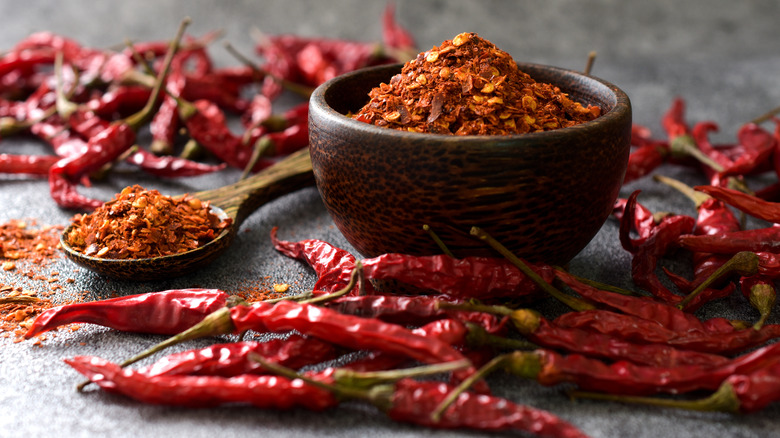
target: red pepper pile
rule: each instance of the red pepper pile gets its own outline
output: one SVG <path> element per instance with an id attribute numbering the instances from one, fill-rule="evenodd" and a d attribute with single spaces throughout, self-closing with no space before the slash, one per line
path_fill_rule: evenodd
<path id="1" fill-rule="evenodd" d="M 266 35 L 255 46 L 264 63 L 256 65 L 244 57 L 241 66 L 215 67 L 207 47 L 218 37 L 215 33 L 196 38 L 182 32 L 172 41 L 134 42 L 121 51 L 86 47 L 63 35 L 46 32 L 34 33 L 0 55 L 0 137 L 5 141 L 14 136 L 32 136 L 51 147 L 50 155 L 0 154 L 0 172 L 48 178 L 52 197 L 60 207 L 90 211 L 103 203 L 78 194 L 77 187 L 121 160 L 156 176 L 169 178 L 199 175 L 232 166 L 248 174 L 274 163 L 276 159 L 308 145 L 308 102 L 275 114 L 274 102 L 285 89 L 305 95 L 322 82 L 348 71 L 381 63 L 402 62 L 415 51 L 412 36 L 395 21 L 393 6 L 389 3 L 382 18 L 382 43 L 301 37 L 293 35 Z M 228 119 L 240 119 L 244 133 L 235 133 Z M 141 128 L 147 126 L 152 138 L 141 140 L 137 134 Z M 193 161 L 204 153 L 212 158 L 204 162 Z"/>

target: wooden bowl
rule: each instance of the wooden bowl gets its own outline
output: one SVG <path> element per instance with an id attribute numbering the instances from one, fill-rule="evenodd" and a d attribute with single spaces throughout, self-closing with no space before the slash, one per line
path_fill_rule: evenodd
<path id="1" fill-rule="evenodd" d="M 351 245 L 365 258 L 393 252 L 420 255 L 438 254 L 442 251 L 422 227 L 427 224 L 458 257 L 473 255 L 496 255 L 485 243 L 470 236 L 471 226 L 480 226 L 521 258 L 555 264 L 566 264 L 590 242 L 609 215 L 622 183 L 629 153 L 632 117 L 630 101 L 627 95 L 614 85 L 585 74 L 549 66 L 518 63 L 519 67 L 538 81 L 554 84 L 582 104 L 596 104 L 602 108 L 602 116 L 590 122 L 547 132 L 507 136 L 462 136 L 414 133 L 379 127 L 352 119 L 344 114 L 358 111 L 368 100 L 368 91 L 400 72 L 402 65 L 372 67 L 340 76 L 318 87 L 310 98 L 310 151 L 316 184 L 323 200 L 336 225 Z"/>

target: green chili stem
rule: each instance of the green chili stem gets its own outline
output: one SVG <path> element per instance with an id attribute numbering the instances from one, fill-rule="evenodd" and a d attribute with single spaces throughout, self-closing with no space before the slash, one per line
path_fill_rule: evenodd
<path id="1" fill-rule="evenodd" d="M 759 319 L 754 324 L 752 328 L 755 330 L 760 330 L 763 326 L 770 315 L 776 303 L 776 292 L 773 286 L 769 284 L 757 284 L 752 286 L 749 295 L 749 301 L 752 306 L 759 311 L 760 315 Z"/>
<path id="2" fill-rule="evenodd" d="M 579 398 L 596 400 L 622 402 L 627 403 L 648 405 L 700 411 L 712 411 L 738 413 L 740 408 L 740 402 L 735 393 L 732 385 L 727 382 L 720 386 L 718 390 L 705 398 L 694 400 L 683 400 L 652 397 L 630 396 L 622 396 L 610 394 L 599 393 L 580 391 L 573 391 L 569 392 L 569 396 L 573 399 Z"/>
<path id="3" fill-rule="evenodd" d="M 354 267 L 347 285 L 343 288 L 335 292 L 300 301 L 300 302 L 305 303 L 314 304 L 331 300 L 345 295 L 351 291 L 357 283 L 362 285 L 364 280 L 363 277 L 363 268 L 361 260 L 357 260 Z"/>
<path id="4" fill-rule="evenodd" d="M 428 224 L 424 224 L 422 227 L 424 231 L 426 231 L 431 239 L 433 240 L 444 254 L 454 258 L 453 254 L 446 245 L 435 232 Z"/>
<path id="5" fill-rule="evenodd" d="M 313 88 L 292 82 L 288 80 L 261 69 L 251 60 L 238 51 L 233 45 L 225 41 L 224 46 L 227 51 L 248 67 L 252 69 L 255 74 L 260 78 L 265 77 L 269 77 L 281 85 L 285 89 L 306 98 L 310 97 L 313 92 Z"/>
<path id="6" fill-rule="evenodd" d="M 751 123 L 756 124 L 760 124 L 767 121 L 771 119 L 780 112 L 780 106 L 778 106 L 764 114 L 752 120 Z"/>
<path id="7" fill-rule="evenodd" d="M 62 52 L 56 52 L 54 63 L 55 85 L 55 96 L 56 94 L 55 104 L 56 112 L 62 117 L 67 120 L 68 117 L 78 109 L 78 105 L 68 100 L 68 99 L 63 89 L 63 75 L 62 71 L 63 67 L 63 56 Z M 74 83 L 74 90 L 75 88 L 75 84 L 78 84 L 78 77 Z M 75 74 L 77 72 L 73 70 Z"/>
<path id="8" fill-rule="evenodd" d="M 468 329 L 468 333 L 466 339 L 466 344 L 471 347 L 490 347 L 494 349 L 509 350 L 529 350 L 538 349 L 537 345 L 523 339 L 513 339 L 494 335 L 489 333 L 482 327 L 477 324 L 471 323 L 465 323 Z"/>
<path id="9" fill-rule="evenodd" d="M 151 116 L 159 98 L 160 92 L 164 87 L 165 78 L 169 72 L 173 58 L 178 50 L 180 41 L 183 36 L 186 29 L 192 20 L 188 16 L 181 21 L 175 36 L 170 43 L 169 48 L 163 61 L 163 65 L 155 81 L 151 94 L 144 107 L 136 113 L 130 116 L 125 120 L 127 124 L 137 130 L 140 126 L 144 124 L 147 120 Z"/>
<path id="10" fill-rule="evenodd" d="M 727 275 L 734 273 L 741 275 L 754 275 L 758 270 L 758 266 L 759 260 L 758 255 L 753 252 L 747 251 L 743 251 L 737 253 L 722 265 L 698 286 L 677 305 L 678 308 L 683 309 L 699 294 L 719 279 Z"/>
<path id="11" fill-rule="evenodd" d="M 498 305 L 486 305 L 472 302 L 464 303 L 452 303 L 444 301 L 438 301 L 436 306 L 440 309 L 446 309 L 470 311 L 489 313 L 492 314 L 508 316 L 512 314 L 513 310 L 507 307 Z"/>
<path id="12" fill-rule="evenodd" d="M 717 172 L 721 172 L 725 169 L 721 165 L 705 154 L 697 147 L 692 136 L 688 135 L 680 135 L 673 139 L 670 144 L 670 148 L 673 154 L 693 157 L 698 161 L 708 166 Z"/>
<path id="13" fill-rule="evenodd" d="M 380 384 L 392 383 L 405 378 L 415 378 L 422 377 L 464 369 L 472 365 L 468 359 L 459 360 L 437 364 L 427 365 L 403 369 L 398 369 L 382 371 L 364 372 L 360 372 L 344 368 L 334 369 L 333 378 L 338 384 L 354 388 L 366 388 Z"/>
<path id="14" fill-rule="evenodd" d="M 471 234 L 486 242 L 511 262 L 526 275 L 534 281 L 537 285 L 551 296 L 557 299 L 571 308 L 578 311 L 585 310 L 594 309 L 595 307 L 589 303 L 569 295 L 565 294 L 547 282 L 534 271 L 524 262 L 486 232 L 478 227 L 472 227 Z"/>
<path id="15" fill-rule="evenodd" d="M 320 381 L 301 374 L 290 368 L 268 361 L 262 356 L 251 351 L 248 355 L 249 359 L 258 363 L 271 372 L 290 379 L 299 379 L 307 384 L 329 391 L 335 395 L 338 399 L 355 399 L 368 401 L 374 403 L 375 394 L 379 392 L 386 393 L 392 390 L 385 385 L 381 385 L 368 390 Z M 382 390 L 377 391 L 377 387 Z"/>
<path id="16" fill-rule="evenodd" d="M 137 362 L 169 347 L 186 341 L 196 339 L 207 336 L 212 336 L 229 333 L 233 332 L 235 328 L 230 317 L 230 311 L 228 307 L 224 307 L 211 313 L 200 322 L 188 329 L 161 342 L 126 360 L 119 365 L 125 367 Z M 77 385 L 77 390 L 82 391 L 90 382 L 89 380 Z"/>
<path id="17" fill-rule="evenodd" d="M 589 75 L 595 62 L 596 57 L 598 52 L 594 51 L 590 51 L 588 55 L 586 66 L 584 70 L 584 74 Z"/>
<path id="18" fill-rule="evenodd" d="M 680 192 L 691 200 L 698 209 L 710 196 L 704 193 L 695 190 L 691 187 L 678 180 L 662 175 L 653 175 L 654 180 L 670 186 Z"/>
<path id="19" fill-rule="evenodd" d="M 578 281 L 582 283 L 601 290 L 616 293 L 623 295 L 630 296 L 639 296 L 641 295 L 633 291 L 621 288 L 617 286 L 612 285 L 572 274 L 562 267 L 556 265 L 555 269 L 566 273 Z"/>
<path id="20" fill-rule="evenodd" d="M 307 291 L 302 293 L 290 296 L 284 296 L 277 298 L 262 300 L 264 302 L 273 304 L 285 300 L 300 302 L 305 300 L 310 299 L 315 296 L 311 291 Z"/>
<path id="21" fill-rule="evenodd" d="M 432 421 L 436 422 L 440 421 L 442 414 L 462 393 L 466 391 L 476 382 L 482 379 L 497 369 L 505 367 L 507 363 L 511 360 L 511 354 L 497 356 L 463 381 L 445 397 L 431 414 Z"/>
<path id="22" fill-rule="evenodd" d="M 274 147 L 274 143 L 269 136 L 263 135 L 256 141 L 252 151 L 252 154 L 240 177 L 240 180 L 246 179 L 251 174 L 253 169 L 262 156 L 270 155 Z M 251 131 L 247 130 L 247 134 Z"/>

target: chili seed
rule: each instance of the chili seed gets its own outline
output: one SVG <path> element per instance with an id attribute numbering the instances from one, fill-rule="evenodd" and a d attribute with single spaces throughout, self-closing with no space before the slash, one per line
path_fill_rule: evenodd
<path id="1" fill-rule="evenodd" d="M 465 33 L 465 32 L 458 35 L 452 40 L 452 44 L 457 47 L 462 45 L 469 41 L 471 37 L 471 33 Z"/>
<path id="2" fill-rule="evenodd" d="M 384 116 L 384 119 L 389 122 L 391 122 L 399 119 L 401 115 L 399 111 L 394 111 Z"/>

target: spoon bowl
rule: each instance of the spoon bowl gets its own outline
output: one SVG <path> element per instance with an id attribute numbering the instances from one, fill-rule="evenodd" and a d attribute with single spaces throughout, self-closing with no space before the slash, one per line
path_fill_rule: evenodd
<path id="1" fill-rule="evenodd" d="M 63 251 L 70 260 L 96 273 L 121 280 L 144 281 L 152 281 L 184 275 L 202 268 L 224 253 L 232 243 L 241 224 L 251 213 L 264 204 L 276 198 L 302 188 L 314 185 L 314 181 L 308 149 L 303 149 L 290 155 L 272 166 L 236 183 L 216 189 L 193 193 L 193 197 L 211 203 L 211 211 L 221 219 L 232 218 L 232 224 L 211 241 L 200 247 L 186 252 L 158 257 L 135 259 L 110 259 L 88 256 L 72 248 L 68 245 L 65 237 L 73 225 L 68 226 L 62 234 L 60 240 Z"/>

